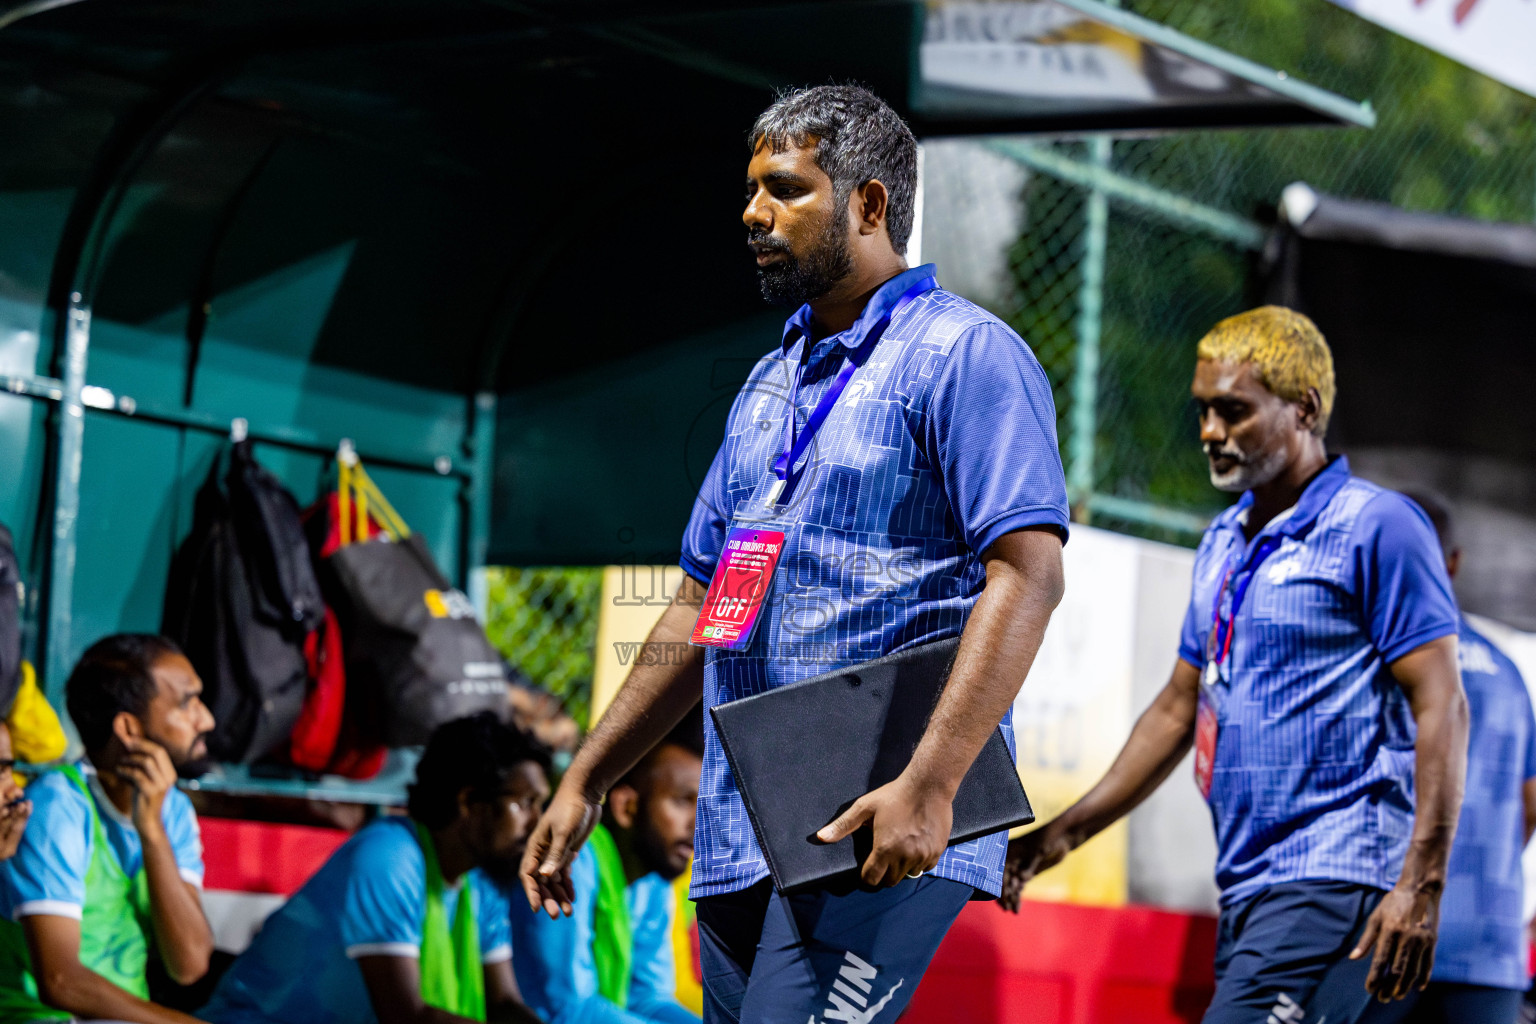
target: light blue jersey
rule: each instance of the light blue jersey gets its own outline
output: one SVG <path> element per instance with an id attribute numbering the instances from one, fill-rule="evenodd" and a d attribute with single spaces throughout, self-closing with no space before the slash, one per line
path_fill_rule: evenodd
<path id="1" fill-rule="evenodd" d="M 1235 593 L 1251 577 L 1236 618 L 1231 649 L 1214 695 L 1218 727 L 1209 800 L 1218 844 L 1217 880 L 1225 906 L 1283 881 L 1326 880 L 1391 889 L 1400 873 L 1413 826 L 1415 729 L 1407 699 L 1387 666 L 1425 643 L 1457 633 L 1459 617 L 1434 529 L 1418 506 L 1401 495 L 1349 475 L 1347 459 L 1338 456 L 1309 484 L 1294 509 L 1265 526 L 1250 544 L 1241 532 L 1253 500 L 1249 493 L 1208 527 L 1196 554 L 1192 594 L 1181 638 L 1179 657 L 1204 672 L 1208 661 L 1208 642 L 1225 580 Z M 1255 566 L 1257 553 L 1272 550 Z"/>
<path id="2" fill-rule="evenodd" d="M 1461 674 L 1469 702 L 1471 726 L 1465 794 L 1440 907 L 1440 928 L 1431 980 L 1523 990 L 1527 987 L 1527 946 L 1522 918 L 1523 897 L 1522 850 L 1525 844 L 1524 783 L 1536 776 L 1536 720 L 1525 682 L 1513 662 L 1463 620 L 1460 636 Z"/>
<path id="3" fill-rule="evenodd" d="M 302 888 L 267 920 L 249 947 L 233 964 L 198 1017 L 214 1024 L 375 1024 L 377 1018 L 355 959 L 366 956 L 419 957 L 425 902 L 425 861 L 410 818 L 386 817 L 368 826 L 348 840 Z M 464 893 L 474 895 L 483 963 L 503 962 L 511 957 L 505 899 L 476 869 L 443 895 L 450 922 Z"/>
<path id="4" fill-rule="evenodd" d="M 13 920 L 33 914 L 81 918 L 85 895 L 85 883 L 94 841 L 87 799 L 62 771 L 51 771 L 39 777 L 25 790 L 34 807 L 17 852 L 0 870 L 0 898 L 6 914 Z M 200 833 L 190 799 L 178 789 L 171 789 L 164 798 L 161 817 L 182 878 L 200 889 L 204 874 Z M 133 877 L 143 865 L 141 839 L 129 816 L 118 811 L 99 786 L 94 770 L 82 765 L 109 847 L 126 875 Z"/>
<path id="5" fill-rule="evenodd" d="M 919 294 L 899 310 L 814 437 L 798 484 L 787 498 L 793 516 L 755 635 L 746 651 L 706 650 L 703 700 L 707 708 L 962 632 L 986 581 L 981 553 L 1002 535 L 1026 527 L 1052 527 L 1065 537 L 1069 519 L 1050 382 L 1027 345 L 1001 320 L 965 299 L 937 288 Z M 723 443 L 706 475 L 683 539 L 681 565 L 690 576 L 707 585 L 719 559 L 729 520 L 740 504 L 771 477 L 771 464 L 783 452 L 792 380 L 812 329 L 808 306 L 787 322 L 781 347 L 759 361 L 732 406 Z M 709 715 L 704 716 L 706 736 L 691 891 L 695 898 L 744 889 L 769 875 Z M 802 426 L 868 332 L 908 291 L 935 274 L 930 264 L 901 274 L 878 289 L 853 328 L 812 343 L 792 412 Z M 997 895 L 1007 835 L 999 833 L 948 849 L 933 873 Z M 1000 723 L 1011 747 L 1011 718 Z"/>
<path id="6" fill-rule="evenodd" d="M 598 885 L 596 858 L 589 844 L 583 847 L 570 867 L 575 894 L 574 915 L 551 920 L 545 913 L 531 911 L 520 892 L 509 894 L 512 936 L 519 953 L 513 964 L 524 1002 L 551 1024 L 698 1024 L 700 1019 L 675 1001 L 676 974 L 671 942 L 675 895 L 670 884 L 654 873 L 643 877 L 626 887 L 626 900 L 630 915 L 633 941 L 632 967 L 627 1009 L 621 1009 L 600 995 L 593 951 L 594 919 Z"/>

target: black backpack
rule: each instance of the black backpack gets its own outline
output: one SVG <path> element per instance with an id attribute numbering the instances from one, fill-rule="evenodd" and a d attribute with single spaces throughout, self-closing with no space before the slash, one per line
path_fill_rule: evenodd
<path id="1" fill-rule="evenodd" d="M 12 533 L 0 523 L 0 716 L 9 712 L 20 686 L 22 653 L 20 612 L 21 580 L 19 565 L 14 549 Z"/>
<path id="2" fill-rule="evenodd" d="M 302 708 L 309 682 L 304 640 L 321 622 L 324 607 L 294 498 L 272 475 L 255 462 L 248 439 L 232 445 L 223 482 L 218 478 L 221 461 L 217 458 L 197 496 L 192 530 L 172 561 L 161 630 L 180 644 L 204 682 L 204 698 L 217 722 L 208 742 L 210 754 L 216 760 L 248 763 L 261 759 L 285 742 Z"/>

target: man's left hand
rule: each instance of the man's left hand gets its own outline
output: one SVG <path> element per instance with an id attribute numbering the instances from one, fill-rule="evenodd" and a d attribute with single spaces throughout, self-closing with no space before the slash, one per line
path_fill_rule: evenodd
<path id="1" fill-rule="evenodd" d="M 1433 964 L 1438 924 L 1438 896 L 1399 888 L 1389 891 L 1368 919 L 1360 941 L 1350 955 L 1351 960 L 1359 960 L 1374 947 L 1375 952 L 1365 985 L 1368 992 L 1382 1002 L 1400 999 L 1416 989 L 1421 990 L 1428 984 Z"/>
<path id="2" fill-rule="evenodd" d="M 917 785 L 903 776 L 860 797 L 841 815 L 816 834 L 822 843 L 835 843 L 845 838 L 867 823 L 872 825 L 873 846 L 861 869 L 861 877 L 866 884 L 875 887 L 890 887 L 935 867 L 947 846 L 952 824 L 952 795 Z"/>

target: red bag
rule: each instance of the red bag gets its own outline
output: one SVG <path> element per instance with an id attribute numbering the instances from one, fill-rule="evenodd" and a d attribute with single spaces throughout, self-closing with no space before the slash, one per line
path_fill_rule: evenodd
<path id="1" fill-rule="evenodd" d="M 293 764 L 304 769 L 358 779 L 371 778 L 382 769 L 388 751 L 368 724 L 375 716 L 357 700 L 349 703 L 341 630 L 336 615 L 327 604 L 321 626 L 308 637 L 304 650 L 309 667 L 310 686 L 303 708 L 291 734 L 289 754 Z M 313 544 L 318 544 L 317 562 L 322 563 L 342 545 L 341 502 L 338 492 L 331 492 L 304 513 Z M 384 531 L 381 524 L 349 494 L 346 529 L 347 538 L 367 539 Z M 343 469 L 341 484 L 350 487 L 352 475 Z"/>

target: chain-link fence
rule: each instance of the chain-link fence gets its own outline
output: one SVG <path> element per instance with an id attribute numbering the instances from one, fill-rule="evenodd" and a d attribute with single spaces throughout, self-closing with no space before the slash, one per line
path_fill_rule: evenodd
<path id="1" fill-rule="evenodd" d="M 558 698 L 568 712 L 584 730 L 589 723 L 591 689 L 602 584 L 602 568 L 581 567 L 525 568 L 502 567 L 488 570 L 486 628 L 488 636 L 510 665 L 531 683 Z"/>
<path id="2" fill-rule="evenodd" d="M 1295 128 L 1189 133 L 1160 138 L 1054 142 L 994 139 L 987 147 L 1028 167 L 1020 237 L 1008 255 L 1016 289 L 1003 311 L 1035 350 L 1055 386 L 1061 446 L 1079 516 L 1145 534 L 1184 541 L 1223 500 L 1208 485 L 1187 394 L 1194 342 L 1216 321 L 1259 301 L 1256 269 L 1281 191 L 1293 181 L 1342 197 L 1386 202 L 1403 208 L 1493 220 L 1530 221 L 1536 213 L 1536 101 L 1322 0 L 1240 0 L 1222 5 L 1188 0 L 1128 0 L 1134 12 L 1349 97 L 1370 99 L 1379 117 L 1375 129 Z"/>

